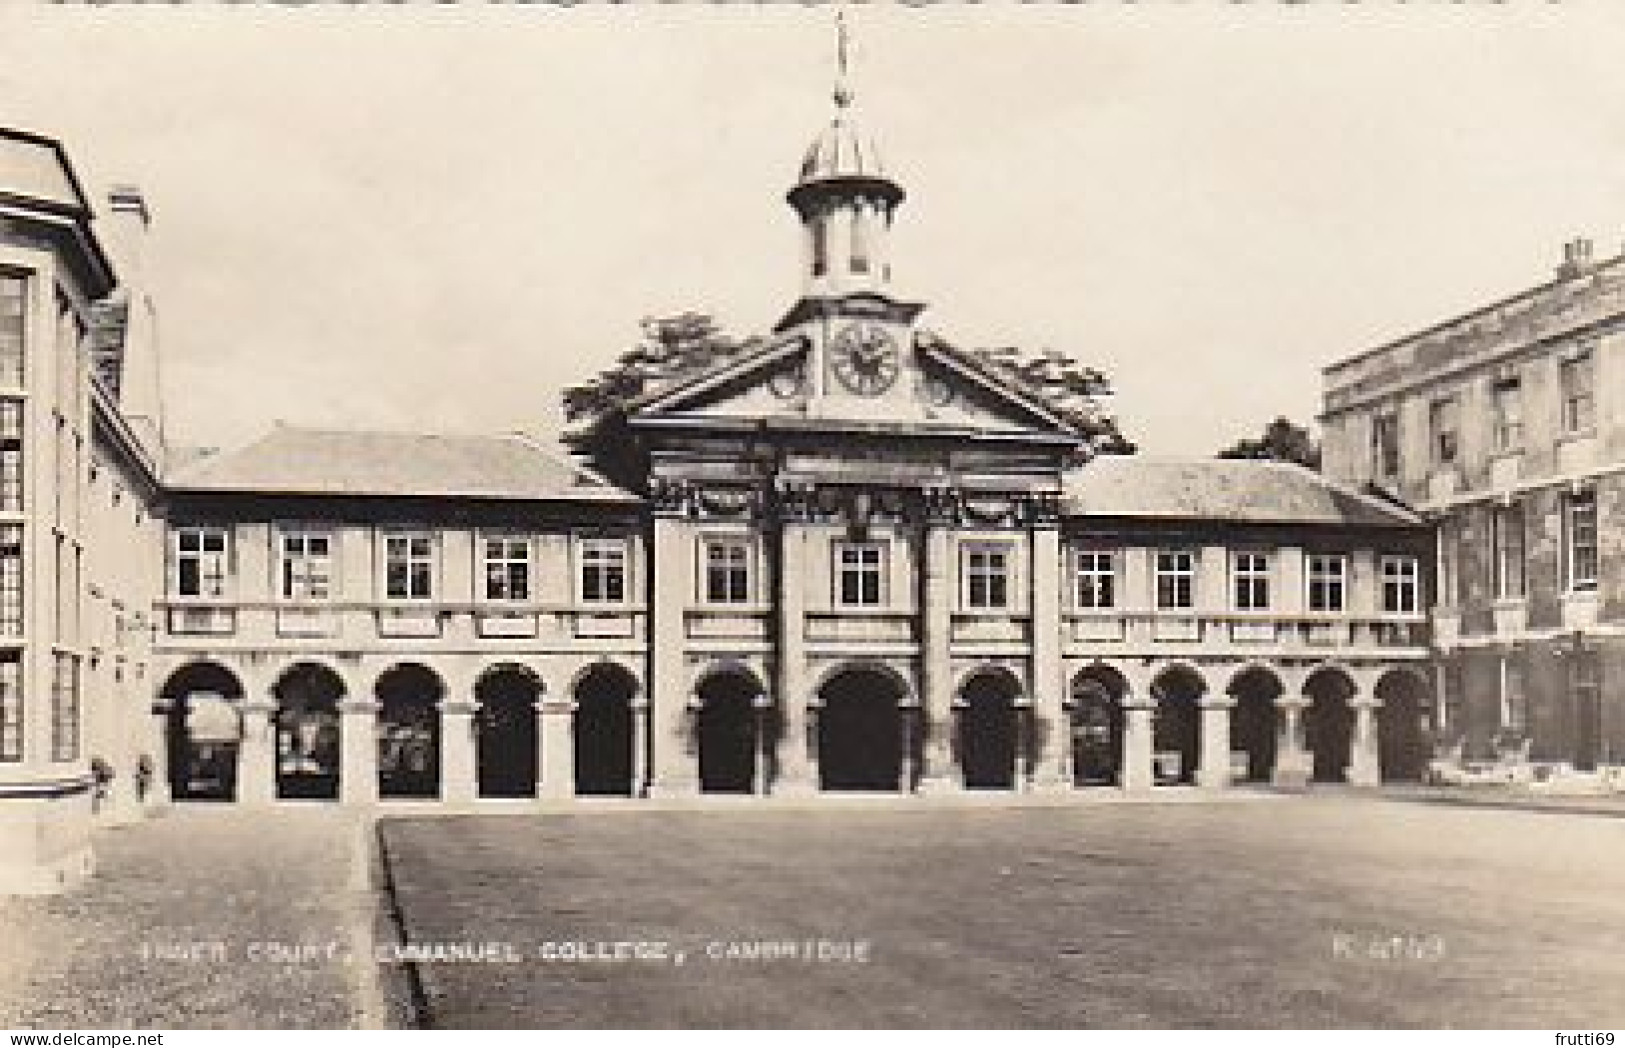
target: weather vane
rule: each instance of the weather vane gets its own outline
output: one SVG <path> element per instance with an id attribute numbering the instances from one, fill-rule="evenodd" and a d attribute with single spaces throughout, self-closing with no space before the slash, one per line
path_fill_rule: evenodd
<path id="1" fill-rule="evenodd" d="M 845 108 L 850 105 L 853 99 L 853 94 L 849 84 L 849 39 L 845 8 L 837 6 L 836 15 L 837 49 L 836 53 L 837 75 L 834 93 L 834 101 L 838 107 Z"/>

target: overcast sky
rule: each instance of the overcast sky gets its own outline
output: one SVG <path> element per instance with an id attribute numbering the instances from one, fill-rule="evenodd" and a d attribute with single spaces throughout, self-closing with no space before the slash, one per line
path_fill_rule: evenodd
<path id="1" fill-rule="evenodd" d="M 0 8 L 0 120 L 63 138 L 89 186 L 139 182 L 154 209 L 152 260 L 163 319 L 170 436 L 186 443 L 238 444 L 274 422 L 431 430 L 557 429 L 559 388 L 593 373 L 635 340 L 640 316 L 700 308 L 740 334 L 767 329 L 798 293 L 799 230 L 783 198 L 804 149 L 829 118 L 833 14 L 826 8 Z M 1625 6 L 1213 6 L 865 8 L 854 11 L 860 111 L 908 194 L 894 237 L 894 290 L 930 304 L 924 323 L 958 344 L 1060 348 L 1114 376 L 1122 428 L 1149 453 L 1206 455 L 1277 414 L 1312 416 L 1325 363 L 1547 278 L 1567 237 L 1591 235 L 1601 257 L 1619 252 L 1625 226 Z"/>

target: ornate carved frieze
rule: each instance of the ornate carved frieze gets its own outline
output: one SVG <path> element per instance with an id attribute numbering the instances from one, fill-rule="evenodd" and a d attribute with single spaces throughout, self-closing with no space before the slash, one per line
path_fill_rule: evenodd
<path id="1" fill-rule="evenodd" d="M 662 516 L 690 516 L 693 511 L 696 491 L 694 484 L 686 479 L 656 476 L 649 479 L 649 496 L 654 512 Z"/>

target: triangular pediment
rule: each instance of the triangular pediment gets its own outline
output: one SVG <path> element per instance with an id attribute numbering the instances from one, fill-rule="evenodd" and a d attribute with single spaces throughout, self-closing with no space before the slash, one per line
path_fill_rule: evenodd
<path id="1" fill-rule="evenodd" d="M 882 389 L 854 390 L 832 362 L 843 321 L 819 319 L 785 332 L 760 350 L 668 390 L 638 406 L 628 417 L 633 425 L 687 424 L 702 428 L 710 423 L 730 430 L 744 425 L 779 426 L 804 431 L 817 429 L 883 431 L 905 436 L 953 435 L 1064 441 L 1081 439 L 1076 430 L 1045 403 L 982 369 L 968 356 L 904 326 L 895 336 L 895 368 L 888 368 Z"/>

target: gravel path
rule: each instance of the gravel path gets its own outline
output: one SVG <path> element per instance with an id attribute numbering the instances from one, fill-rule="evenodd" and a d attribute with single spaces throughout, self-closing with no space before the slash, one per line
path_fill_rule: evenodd
<path id="1" fill-rule="evenodd" d="M 337 808 L 289 808 L 270 815 L 193 805 L 144 823 L 104 833 L 97 840 L 98 874 L 80 891 L 50 898 L 0 899 L 0 1028 L 346 1028 L 382 1022 L 370 941 L 373 904 L 355 870 L 362 824 Z"/>

